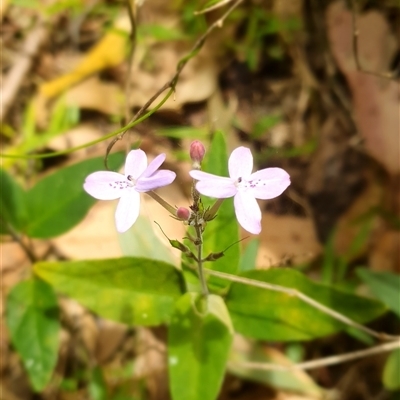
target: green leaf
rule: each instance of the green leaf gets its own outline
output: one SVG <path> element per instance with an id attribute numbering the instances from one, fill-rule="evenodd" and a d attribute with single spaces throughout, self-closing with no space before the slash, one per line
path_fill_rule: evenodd
<path id="1" fill-rule="evenodd" d="M 35 273 L 50 284 L 57 290 L 71 297 L 99 315 L 125 324 L 153 326 L 168 322 L 173 311 L 175 300 L 179 298 L 182 293 L 183 285 L 180 272 L 169 264 L 159 261 L 141 258 L 126 258 L 115 259 L 61 262 L 39 262 L 34 267 Z"/>
<path id="2" fill-rule="evenodd" d="M 217 396 L 223 380 L 228 356 L 233 336 L 233 331 L 228 312 L 221 297 L 212 294 L 205 299 L 200 295 L 192 293 L 186 293 L 177 301 L 174 315 L 169 328 L 168 341 L 170 387 L 173 400 L 215 400 Z"/>
<path id="3" fill-rule="evenodd" d="M 173 265 L 177 264 L 176 259 L 172 253 L 171 248 L 166 246 L 155 233 L 154 229 L 161 230 L 154 222 L 150 222 L 148 217 L 140 214 L 134 225 L 129 230 L 123 234 L 119 234 L 118 236 L 123 255 L 128 256 L 140 257 L 163 261 Z"/>
<path id="4" fill-rule="evenodd" d="M 30 279 L 19 283 L 12 288 L 7 298 L 6 311 L 6 316 L 7 324 L 12 342 L 22 359 L 23 363 L 33 387 L 35 391 L 41 391 L 48 383 L 50 379 L 57 360 L 59 341 L 59 336 L 60 326 L 58 318 L 58 312 L 57 299 L 51 287 L 44 282 L 36 279 Z"/>
<path id="5" fill-rule="evenodd" d="M 400 349 L 395 349 L 389 356 L 387 360 L 384 368 L 383 375 L 382 379 L 385 387 L 390 390 L 400 390 Z"/>
<path id="6" fill-rule="evenodd" d="M 259 119 L 256 123 L 251 133 L 251 137 L 255 139 L 257 139 L 264 135 L 268 131 L 282 121 L 282 116 L 279 114 L 273 114 L 262 117 L 260 120 Z"/>
<path id="7" fill-rule="evenodd" d="M 243 284 L 233 283 L 229 291 L 226 302 L 236 331 L 242 334 L 258 339 L 274 341 L 284 341 L 307 340 L 331 334 L 344 329 L 345 325 L 294 296 Z M 383 314 L 387 310 L 380 302 L 346 293 L 325 285 L 314 282 L 299 272 L 291 269 L 252 270 L 241 274 L 241 276 L 290 288 L 296 289 L 311 298 L 359 323 L 365 323 Z"/>
<path id="8" fill-rule="evenodd" d="M 239 270 L 241 272 L 255 269 L 256 267 L 256 260 L 260 241 L 258 240 L 260 239 L 252 239 L 248 244 L 245 249 L 240 259 Z"/>
<path id="9" fill-rule="evenodd" d="M 378 272 L 359 268 L 357 271 L 358 276 L 366 283 L 373 294 L 386 305 L 390 310 L 394 312 L 400 317 L 400 276 L 389 272 Z"/>
<path id="10" fill-rule="evenodd" d="M 142 39 L 149 36 L 157 40 L 158 42 L 163 41 L 184 40 L 188 40 L 188 36 L 181 31 L 180 29 L 153 24 L 153 25 L 147 24 L 149 25 L 141 25 L 138 29 L 138 34 L 140 39 Z"/>
<path id="11" fill-rule="evenodd" d="M 204 245 L 202 253 L 206 256 L 211 253 L 217 253 L 224 250 L 239 240 L 239 231 L 232 199 L 226 199 L 222 204 L 215 219 L 207 223 L 203 238 Z M 229 176 L 228 171 L 228 158 L 224 136 L 222 132 L 218 131 L 215 134 L 209 150 L 206 154 L 203 166 L 204 171 L 217 175 L 224 176 Z M 207 263 L 207 268 L 224 272 L 235 274 L 238 270 L 240 251 L 239 244 L 235 244 L 226 251 L 224 256 L 216 261 Z M 228 282 L 212 277 L 209 282 L 220 287 L 226 287 Z M 205 207 L 213 205 L 215 200 L 202 196 L 202 200 Z"/>
<path id="12" fill-rule="evenodd" d="M 19 232 L 27 220 L 27 213 L 25 201 L 25 193 L 21 186 L 4 170 L 0 168 L 0 234 L 7 234 L 9 231 L 9 227 Z"/>
<path id="13" fill-rule="evenodd" d="M 163 128 L 157 130 L 157 134 L 163 136 L 176 139 L 183 139 L 204 140 L 209 132 L 209 130 L 207 126 L 202 127 L 180 126 L 175 127 Z"/>
<path id="14" fill-rule="evenodd" d="M 107 389 L 107 385 L 101 369 L 97 366 L 93 369 L 91 378 L 88 386 L 88 390 L 90 394 L 90 399 L 95 400 L 107 400 L 108 396 Z"/>
<path id="15" fill-rule="evenodd" d="M 83 190 L 83 184 L 86 176 L 93 172 L 105 169 L 102 156 L 81 162 L 65 168 L 63 168 L 39 181 L 32 189 L 27 192 L 27 204 L 29 212 L 29 220 L 24 229 L 26 234 L 31 237 L 40 238 L 48 238 L 60 235 L 73 227 L 82 220 L 96 200 Z M 117 168 L 122 164 L 124 157 L 122 153 L 116 153 L 109 157 L 110 165 Z"/>

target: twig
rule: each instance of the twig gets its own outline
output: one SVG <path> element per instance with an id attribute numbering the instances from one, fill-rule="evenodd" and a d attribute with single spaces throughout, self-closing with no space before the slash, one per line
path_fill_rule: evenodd
<path id="1" fill-rule="evenodd" d="M 353 50 L 356 66 L 358 71 L 378 77 L 388 79 L 395 80 L 395 72 L 377 72 L 369 70 L 365 70 L 361 65 L 359 58 L 358 47 L 359 31 L 357 25 L 357 17 L 356 0 L 352 0 L 351 3 L 352 7 L 351 8 L 352 17 L 353 39 Z"/>
<path id="2" fill-rule="evenodd" d="M 24 79 L 31 67 L 33 59 L 36 55 L 48 35 L 48 28 L 41 17 L 32 31 L 27 34 L 25 42 L 19 54 L 16 58 L 12 67 L 5 78 L 3 86 L 0 95 L 1 100 L 0 105 L 0 121 L 4 120 L 14 99 L 18 92 L 22 84 Z"/>
<path id="3" fill-rule="evenodd" d="M 204 269 L 204 272 L 210 275 L 235 282 L 251 286 L 283 293 L 297 298 L 310 305 L 316 309 L 349 326 L 356 328 L 380 340 L 399 340 L 400 337 L 384 333 L 378 332 L 362 325 L 354 321 L 340 313 L 327 307 L 301 292 L 296 289 L 288 288 L 277 285 L 246 278 L 225 273 L 208 269 Z"/>
<path id="4" fill-rule="evenodd" d="M 222 26 L 225 20 L 232 12 L 236 8 L 244 1 L 242 0 L 237 0 L 221 17 L 212 24 L 209 27 L 206 31 L 195 43 L 187 55 L 181 59 L 177 66 L 177 69 L 173 77 L 160 88 L 140 109 L 134 116 L 129 123 L 128 126 L 141 117 L 156 99 L 167 89 L 171 89 L 167 96 L 169 97 L 175 89 L 179 76 L 189 60 L 198 54 L 198 53 L 204 44 L 206 39 L 214 29 Z M 117 141 L 121 140 L 130 128 L 128 127 L 112 140 L 108 146 L 106 151 L 105 162 L 107 167 L 107 159 L 110 152 Z"/>
<path id="5" fill-rule="evenodd" d="M 224 15 L 211 25 L 203 35 L 198 39 L 190 52 L 178 63 L 177 70 L 173 78 L 157 91 L 135 115 L 127 125 L 100 138 L 76 147 L 61 151 L 42 154 L 37 154 L 17 155 L 0 153 L 0 157 L 9 158 L 16 158 L 37 159 L 48 158 L 72 153 L 81 149 L 86 148 L 104 141 L 113 137 L 115 137 L 107 148 L 106 159 L 107 160 L 108 155 L 115 143 L 121 139 L 127 131 L 141 122 L 157 111 L 168 99 L 174 91 L 177 80 L 187 62 L 199 52 L 205 41 L 212 31 L 218 27 L 221 27 L 224 21 L 234 9 L 240 5 L 244 0 L 237 0 L 227 11 Z M 168 88 L 170 89 L 163 99 L 151 110 L 144 114 L 153 102 Z"/>
<path id="6" fill-rule="evenodd" d="M 400 348 L 400 341 L 391 342 L 382 344 L 363 350 L 355 351 L 335 356 L 331 356 L 314 360 L 291 365 L 282 365 L 269 363 L 253 362 L 232 362 L 232 365 L 236 365 L 247 369 L 270 370 L 288 371 L 289 370 L 308 370 L 326 366 L 338 364 L 378 354 Z"/>
<path id="7" fill-rule="evenodd" d="M 7 230 L 11 237 L 18 243 L 25 253 L 29 259 L 32 264 L 36 262 L 37 261 L 37 257 L 36 256 L 30 247 L 25 244 L 23 240 L 8 222 L 4 220 L 2 216 L 0 216 L 0 219 L 6 227 Z"/>
<path id="8" fill-rule="evenodd" d="M 130 108 L 128 99 L 129 99 L 130 86 L 131 76 L 133 61 L 133 57 L 135 52 L 137 32 L 136 15 L 135 9 L 133 8 L 137 4 L 132 5 L 132 0 L 126 0 L 128 12 L 131 28 L 130 35 L 131 47 L 130 47 L 128 63 L 127 74 L 125 82 L 125 119 L 124 123 L 126 124 L 129 118 L 129 110 Z"/>
<path id="9" fill-rule="evenodd" d="M 194 14 L 197 15 L 205 14 L 206 13 L 217 9 L 226 5 L 232 1 L 233 0 L 221 0 L 221 1 L 211 6 L 200 11 L 195 11 Z"/>

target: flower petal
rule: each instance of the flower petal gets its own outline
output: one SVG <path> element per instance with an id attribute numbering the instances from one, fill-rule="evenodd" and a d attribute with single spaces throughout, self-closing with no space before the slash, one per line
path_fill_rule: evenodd
<path id="1" fill-rule="evenodd" d="M 125 163 L 125 168 L 124 172 L 126 176 L 130 175 L 135 180 L 140 177 L 147 167 L 147 157 L 145 152 L 140 149 L 136 149 L 138 150 L 133 150 L 128 153 Z"/>
<path id="2" fill-rule="evenodd" d="M 253 167 L 253 157 L 249 148 L 243 147 L 238 147 L 232 152 L 229 158 L 228 164 L 229 174 L 231 178 L 236 179 L 240 177 L 247 177 L 251 174 Z"/>
<path id="3" fill-rule="evenodd" d="M 280 168 L 267 168 L 258 171 L 252 174 L 248 179 L 252 182 L 252 187 L 248 190 L 255 198 L 262 199 L 271 199 L 276 197 L 280 195 L 290 184 L 290 177 L 288 173 L 284 170 Z"/>
<path id="4" fill-rule="evenodd" d="M 200 193 L 207 196 L 217 198 L 228 198 L 233 196 L 237 193 L 237 189 L 232 182 L 232 181 L 227 178 L 221 178 L 217 179 L 211 179 L 200 181 L 196 183 L 196 188 L 198 191 Z"/>
<path id="5" fill-rule="evenodd" d="M 115 172 L 109 171 L 99 171 L 93 173 L 86 177 L 86 179 L 83 185 L 85 191 L 95 198 L 101 200 L 113 200 L 121 197 L 125 193 L 127 188 L 130 184 L 124 175 Z"/>
<path id="6" fill-rule="evenodd" d="M 146 178 L 140 177 L 136 184 L 136 190 L 140 192 L 144 192 L 152 190 L 168 185 L 174 181 L 176 175 L 173 171 L 167 170 L 160 170 L 156 172 L 151 176 Z"/>
<path id="7" fill-rule="evenodd" d="M 201 180 L 212 179 L 220 179 L 220 178 L 224 179 L 228 179 L 231 181 L 229 178 L 225 178 L 220 176 L 204 172 L 205 171 L 195 170 L 191 170 L 190 172 L 189 170 L 189 175 L 194 179 L 201 181 Z"/>
<path id="8" fill-rule="evenodd" d="M 245 230 L 253 234 L 259 234 L 261 231 L 261 211 L 259 206 L 256 200 L 252 195 L 248 193 L 238 192 L 234 198 L 234 204 L 236 216 L 239 223 Z"/>
<path id="9" fill-rule="evenodd" d="M 134 224 L 138 217 L 140 209 L 140 194 L 134 190 L 125 193 L 121 198 L 118 204 L 116 211 L 115 216 L 117 231 L 121 233 L 125 232 Z"/>
<path id="10" fill-rule="evenodd" d="M 232 180 L 232 179 L 215 175 L 201 171 L 193 170 L 189 172 L 190 176 L 198 181 L 196 185 L 196 189 L 202 194 L 210 197 L 221 198 L 227 198 L 236 195 L 237 189 Z"/>
<path id="11" fill-rule="evenodd" d="M 150 177 L 153 173 L 157 171 L 157 170 L 165 160 L 166 156 L 164 153 L 162 153 L 153 159 L 145 170 L 140 177 L 140 178 L 144 177 L 142 178 Z"/>

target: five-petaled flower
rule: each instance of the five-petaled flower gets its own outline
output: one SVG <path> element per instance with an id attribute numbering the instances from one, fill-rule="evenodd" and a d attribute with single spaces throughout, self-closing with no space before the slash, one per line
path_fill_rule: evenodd
<path id="1" fill-rule="evenodd" d="M 120 198 L 116 211 L 115 217 L 117 230 L 122 233 L 128 230 L 134 223 L 139 215 L 140 205 L 140 192 L 147 192 L 167 185 L 173 182 L 176 176 L 174 172 L 167 170 L 157 170 L 166 158 L 165 154 L 161 154 L 154 159 L 148 166 L 147 163 L 147 157 L 144 151 L 139 149 L 130 151 L 126 158 L 124 174 L 108 171 L 99 171 L 91 174 L 87 177 L 83 186 L 87 193 L 99 200 L 112 200 Z"/>
<path id="2" fill-rule="evenodd" d="M 250 233 L 259 234 L 261 230 L 261 211 L 256 199 L 271 199 L 280 195 L 290 184 L 290 178 L 288 173 L 280 168 L 267 168 L 252 173 L 253 165 L 253 158 L 250 150 L 245 147 L 239 147 L 232 152 L 228 162 L 229 178 L 215 175 L 197 170 L 193 170 L 189 172 L 192 178 L 198 181 L 195 188 L 202 194 L 210 197 L 221 198 L 225 198 L 234 197 L 234 206 L 237 219 L 241 226 Z"/>

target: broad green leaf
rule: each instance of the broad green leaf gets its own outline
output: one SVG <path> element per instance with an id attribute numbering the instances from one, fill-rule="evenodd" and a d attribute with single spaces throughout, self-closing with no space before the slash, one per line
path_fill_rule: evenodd
<path id="1" fill-rule="evenodd" d="M 35 391 L 41 391 L 48 383 L 50 379 L 57 360 L 59 341 L 59 336 L 60 326 L 58 318 L 58 313 L 57 298 L 51 287 L 46 283 L 37 279 L 30 279 L 21 282 L 14 286 L 7 297 L 6 310 L 7 325 L 10 333 L 11 341 L 20 355 L 33 387 Z"/>
<path id="2" fill-rule="evenodd" d="M 244 335 L 258 339 L 274 341 L 284 341 L 307 340 L 327 335 L 344 329 L 345 325 L 294 296 L 243 284 L 233 283 L 229 291 L 226 302 L 236 331 Z M 252 270 L 241 274 L 241 276 L 290 288 L 296 289 L 311 298 L 359 323 L 365 323 L 381 315 L 387 310 L 380 302 L 346 293 L 325 285 L 314 282 L 299 272 L 291 269 Z"/>
<path id="3" fill-rule="evenodd" d="M 105 170 L 103 158 L 99 157 L 81 162 L 68 167 L 63 168 L 39 181 L 34 187 L 27 192 L 27 204 L 29 212 L 29 220 L 25 228 L 25 232 L 28 236 L 38 238 L 48 238 L 60 235 L 73 227 L 82 220 L 96 200 L 83 190 L 83 184 L 86 176 L 93 172 L 100 170 Z M 122 153 L 117 153 L 108 157 L 111 167 L 118 169 L 122 164 L 124 157 Z"/>
<path id="4" fill-rule="evenodd" d="M 17 182 L 4 170 L 0 168 L 0 234 L 7 234 L 10 228 L 16 231 L 20 231 L 27 219 L 27 215 L 25 199 L 25 192 Z"/>
<path id="5" fill-rule="evenodd" d="M 400 349 L 395 349 L 389 356 L 386 362 L 383 373 L 383 382 L 386 388 L 390 390 L 400 390 Z"/>
<path id="6" fill-rule="evenodd" d="M 239 265 L 239 271 L 243 272 L 244 271 L 252 270 L 256 268 L 256 261 L 259 245 L 259 239 L 252 239 L 248 244 L 242 254 Z"/>
<path id="7" fill-rule="evenodd" d="M 176 266 L 177 261 L 171 251 L 171 247 L 168 248 L 159 238 L 154 231 L 155 229 L 160 230 L 160 228 L 152 221 L 151 223 L 147 216 L 140 214 L 134 225 L 129 230 L 123 234 L 119 234 L 118 236 L 123 255 L 126 256 L 140 257 L 163 261 Z"/>
<path id="8" fill-rule="evenodd" d="M 239 232 L 232 199 L 226 199 L 222 204 L 215 219 L 207 223 L 203 237 L 204 245 L 203 252 L 206 257 L 210 253 L 217 253 L 224 250 L 239 240 Z M 219 130 L 215 134 L 209 150 L 207 152 L 203 167 L 204 171 L 217 175 L 228 177 L 228 158 L 224 136 Z M 239 244 L 235 244 L 226 251 L 223 257 L 213 262 L 209 262 L 205 265 L 211 269 L 235 274 L 238 269 L 240 254 Z M 223 281 L 219 279 L 210 278 L 210 282 L 223 287 L 227 287 L 227 281 Z M 213 205 L 216 200 L 201 196 L 205 207 Z"/>
<path id="9" fill-rule="evenodd" d="M 169 375 L 171 392 L 173 400 L 215 400 L 217 396 L 223 380 L 228 356 L 233 336 L 233 330 L 229 316 L 222 298 L 215 295 L 210 295 L 205 299 L 194 293 L 186 293 L 177 301 L 175 311 L 169 328 L 168 341 L 168 351 Z"/>
<path id="10" fill-rule="evenodd" d="M 386 271 L 378 272 L 360 268 L 357 271 L 358 276 L 367 284 L 373 294 L 386 305 L 386 306 L 400 317 L 400 276 Z"/>
<path id="11" fill-rule="evenodd" d="M 182 293 L 183 285 L 180 272 L 171 265 L 164 262 L 142 258 L 126 258 L 115 259 L 61 262 L 39 262 L 34 267 L 35 273 L 50 284 L 57 290 L 76 300 L 102 317 L 131 325 L 155 326 L 169 321 L 176 301 Z"/>

